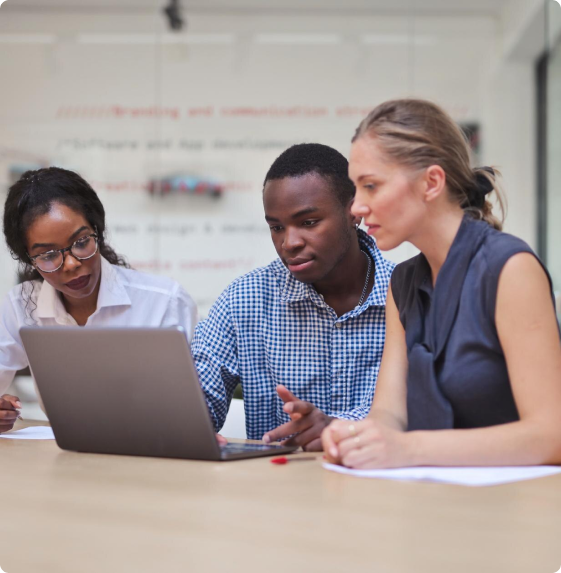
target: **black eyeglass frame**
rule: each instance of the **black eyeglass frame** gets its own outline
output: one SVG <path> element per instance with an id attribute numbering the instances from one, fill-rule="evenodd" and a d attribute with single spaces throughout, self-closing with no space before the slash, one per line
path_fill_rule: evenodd
<path id="1" fill-rule="evenodd" d="M 98 234 L 94 232 L 77 240 L 68 247 L 61 249 L 52 250 L 33 256 L 28 256 L 32 265 L 42 272 L 47 273 L 52 273 L 57 271 L 64 265 L 65 255 L 66 252 L 70 252 L 74 258 L 80 261 L 87 260 L 96 255 L 99 249 L 99 241 Z M 55 270 L 47 271 L 39 268 L 36 262 L 36 258 L 53 253 L 61 253 L 62 257 L 62 262 Z M 75 255 L 72 251 L 76 244 L 91 237 L 94 238 L 96 246 L 94 253 L 86 257 L 80 257 Z"/>

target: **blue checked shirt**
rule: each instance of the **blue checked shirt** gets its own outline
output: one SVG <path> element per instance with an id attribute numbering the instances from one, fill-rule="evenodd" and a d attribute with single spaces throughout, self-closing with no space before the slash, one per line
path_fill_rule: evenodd
<path id="1" fill-rule="evenodd" d="M 372 239 L 359 230 L 360 247 L 369 253 L 375 264 L 375 280 L 373 290 L 364 304 L 338 318 L 312 286 L 295 280 L 279 258 L 265 267 L 254 270 L 231 283 L 210 310 L 209 317 L 197 325 L 192 345 L 192 352 L 216 431 L 222 429 L 235 388 L 240 382 L 243 388 L 247 436 L 251 439 L 261 439 L 264 434 L 290 420 L 282 409 L 283 403 L 276 393 L 276 386 L 282 383 L 300 399 L 311 402 L 329 416 L 356 420 L 364 418 L 370 410 L 384 345 L 386 295 L 394 264 L 384 259 Z"/>

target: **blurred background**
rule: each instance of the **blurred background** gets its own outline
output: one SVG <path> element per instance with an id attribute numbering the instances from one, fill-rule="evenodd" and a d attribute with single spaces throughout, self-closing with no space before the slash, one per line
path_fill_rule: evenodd
<path id="1" fill-rule="evenodd" d="M 24 170 L 52 164 L 79 171 L 96 189 L 107 210 L 111 243 L 136 269 L 165 274 L 179 281 L 196 300 L 202 318 L 228 282 L 275 257 L 261 203 L 262 181 L 271 163 L 289 144 L 318 141 L 335 147 L 348 157 L 350 140 L 358 123 L 375 105 L 387 99 L 408 96 L 428 98 L 444 106 L 469 135 L 475 164 L 496 166 L 502 171 L 509 209 L 505 229 L 527 241 L 547 263 L 558 294 L 561 286 L 561 5 L 554 0 L 164 0 L 7 0 L 0 9 L 0 194 L 3 204 L 7 188 Z M 0 293 L 2 297 L 16 282 L 16 266 L 3 244 L 0 250 Z M 403 246 L 388 255 L 397 262 L 416 254 L 411 246 Z"/>

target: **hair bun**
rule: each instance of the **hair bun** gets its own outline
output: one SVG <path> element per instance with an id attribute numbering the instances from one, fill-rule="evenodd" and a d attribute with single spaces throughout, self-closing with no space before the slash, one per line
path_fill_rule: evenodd
<path id="1" fill-rule="evenodd" d="M 481 209 L 485 206 L 486 195 L 490 193 L 495 189 L 494 182 L 495 172 L 493 168 L 485 166 L 487 167 L 479 167 L 474 169 L 474 173 L 475 179 L 472 191 L 469 195 L 469 205 L 477 209 Z"/>
<path id="2" fill-rule="evenodd" d="M 478 190 L 482 193 L 483 197 L 490 193 L 495 189 L 492 179 L 496 178 L 495 177 L 495 170 L 491 167 L 486 166 L 484 167 L 480 167 L 475 169 L 475 173 L 476 183 Z M 485 175 L 485 173 L 489 174 L 493 178 L 491 179 Z"/>

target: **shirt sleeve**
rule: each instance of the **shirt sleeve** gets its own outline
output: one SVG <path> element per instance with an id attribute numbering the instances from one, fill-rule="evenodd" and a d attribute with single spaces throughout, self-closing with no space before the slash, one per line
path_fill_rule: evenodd
<path id="1" fill-rule="evenodd" d="M 0 319 L 0 395 L 4 394 L 12 382 L 17 371 L 28 366 L 28 361 L 19 333 L 19 323 L 17 313 L 12 296 L 9 294 L 5 299 L 2 305 Z"/>
<path id="2" fill-rule="evenodd" d="M 185 330 L 188 341 L 191 342 L 198 316 L 196 305 L 188 293 L 177 283 L 177 288 L 170 300 L 169 306 L 162 322 L 162 326 L 180 326 Z"/>
<path id="3" fill-rule="evenodd" d="M 213 422 L 216 431 L 220 431 L 225 421 L 234 391 L 240 380 L 238 363 L 236 330 L 230 312 L 228 291 L 225 291 L 210 310 L 209 317 L 197 325 L 191 348 L 195 364 Z"/>
<path id="4" fill-rule="evenodd" d="M 351 421 L 358 421 L 363 419 L 367 417 L 369 413 L 371 408 L 371 404 L 367 405 L 362 405 L 351 410 L 347 412 L 337 413 L 334 417 L 339 419 Z"/>
<path id="5" fill-rule="evenodd" d="M 354 408 L 350 410 L 341 412 L 334 414 L 334 417 L 339 419 L 353 421 L 358 421 L 363 419 L 367 417 L 370 412 L 373 400 L 374 394 L 375 385 L 372 386 L 371 390 L 367 391 L 364 395 L 360 404 Z"/>

